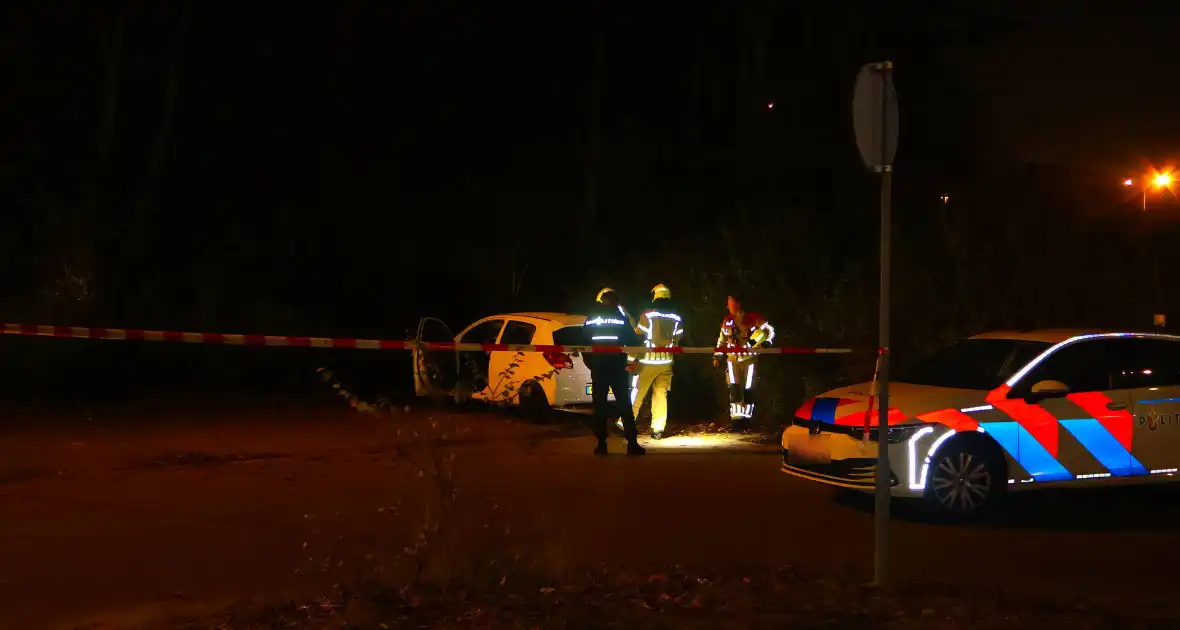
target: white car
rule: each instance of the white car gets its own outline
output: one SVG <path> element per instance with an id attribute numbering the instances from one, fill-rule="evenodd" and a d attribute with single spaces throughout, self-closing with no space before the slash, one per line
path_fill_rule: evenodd
<path id="1" fill-rule="evenodd" d="M 537 411 L 549 408 L 570 410 L 593 403 L 590 373 L 581 356 L 558 352 L 516 352 L 504 350 L 483 351 L 413 350 L 415 395 L 420 396 L 448 396 L 461 403 L 467 400 L 499 401 Z M 416 338 L 421 342 L 441 342 L 528 345 L 585 345 L 581 335 L 585 315 L 541 312 L 527 312 L 496 315 L 480 319 L 454 335 L 446 324 L 436 318 L 422 318 Z M 519 364 L 510 369 L 512 362 Z"/>
<path id="2" fill-rule="evenodd" d="M 1054 486 L 1085 486 L 1173 481 L 1180 465 L 1180 337 L 1165 334 L 1063 330 L 1041 330 L 1029 332 L 993 332 L 965 339 L 920 362 L 909 373 L 896 376 L 889 384 L 888 435 L 892 496 L 925 499 L 940 512 L 955 516 L 970 516 L 989 506 L 1006 491 L 1022 491 Z M 877 412 L 869 413 L 870 383 L 832 390 L 807 401 L 797 410 L 794 424 L 783 431 L 783 472 L 826 484 L 871 492 L 876 481 Z"/>

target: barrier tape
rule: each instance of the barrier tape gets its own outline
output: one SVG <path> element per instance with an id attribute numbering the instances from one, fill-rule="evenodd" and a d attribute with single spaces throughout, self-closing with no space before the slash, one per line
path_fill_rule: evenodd
<path id="1" fill-rule="evenodd" d="M 886 351 L 884 348 L 879 348 L 877 354 L 873 375 L 870 384 L 870 394 L 868 400 L 868 407 L 865 413 L 864 420 L 862 443 L 867 444 L 870 434 L 870 428 L 873 410 L 876 399 L 877 386 L 882 358 Z"/>
<path id="2" fill-rule="evenodd" d="M 388 350 L 433 350 L 592 353 L 627 353 L 634 354 L 652 352 L 679 354 L 848 354 L 854 351 L 849 348 L 770 347 L 749 348 L 609 346 L 491 344 L 342 338 L 182 332 L 33 325 L 4 324 L 2 333 L 10 335 L 39 336 L 80 339 L 119 340 L 200 344 Z"/>

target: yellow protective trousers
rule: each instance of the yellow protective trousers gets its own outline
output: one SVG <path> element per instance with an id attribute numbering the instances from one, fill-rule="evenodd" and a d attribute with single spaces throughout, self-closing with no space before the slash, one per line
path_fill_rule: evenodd
<path id="1" fill-rule="evenodd" d="M 667 399 L 672 381 L 672 363 L 658 364 L 640 364 L 638 373 L 633 376 L 632 398 L 633 412 L 637 416 L 649 391 L 653 392 L 651 405 L 652 419 L 651 429 L 653 433 L 664 431 L 667 421 L 668 410 Z"/>

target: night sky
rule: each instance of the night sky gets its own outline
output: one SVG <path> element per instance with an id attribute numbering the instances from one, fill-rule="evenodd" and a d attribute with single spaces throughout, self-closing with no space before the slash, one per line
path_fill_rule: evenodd
<path id="1" fill-rule="evenodd" d="M 1172 41 L 1179 12 L 1175 5 L 1139 2 L 1053 2 L 1022 3 L 1024 28 L 1012 34 L 1003 45 L 980 55 L 978 75 L 994 127 L 1013 154 L 1034 161 L 1105 167 L 1148 159 L 1161 165 L 1175 160 L 1180 139 L 1180 119 L 1174 108 L 1180 93 Z"/>
<path id="2" fill-rule="evenodd" d="M 1059 2 L 924 3 L 921 12 L 879 3 L 839 1 L 810 6 L 749 0 L 728 5 L 670 3 L 642 8 L 569 3 L 344 2 L 305 7 L 194 2 L 26 3 L 6 7 L 0 16 L 0 74 L 8 90 L 0 102 L 1 188 L 8 217 L 2 287 L 7 318 L 72 323 L 363 332 L 398 336 L 426 310 L 468 320 L 499 308 L 578 309 L 600 284 L 618 284 L 639 299 L 667 268 L 726 276 L 722 284 L 752 283 L 734 269 L 780 269 L 786 276 L 751 289 L 798 292 L 792 312 L 850 282 L 874 287 L 876 184 L 859 163 L 849 121 L 849 98 L 858 66 L 884 58 L 894 60 L 903 125 L 895 196 L 902 250 L 928 249 L 936 215 L 952 231 L 937 197 L 951 193 L 965 225 L 992 211 L 997 199 L 1038 199 L 1064 186 L 1091 203 L 1119 204 L 1117 180 L 1146 162 L 1164 164 L 1180 142 L 1175 75 L 1167 43 L 1176 10 L 1162 5 Z M 799 260 L 734 262 L 720 233 L 774 233 L 773 244 L 746 243 L 740 252 L 794 250 Z M 511 294 L 514 268 L 529 270 L 520 292 Z M 995 240 L 996 256 L 1028 245 Z M 723 299 L 692 289 L 704 305 Z M 651 229 L 642 217 L 669 216 Z"/>

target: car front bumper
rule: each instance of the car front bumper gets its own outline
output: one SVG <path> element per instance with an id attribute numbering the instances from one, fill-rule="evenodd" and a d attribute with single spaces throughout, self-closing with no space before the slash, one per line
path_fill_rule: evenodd
<path id="1" fill-rule="evenodd" d="M 782 441 L 782 472 L 797 477 L 833 486 L 865 492 L 872 492 L 875 488 L 877 473 L 877 442 L 853 434 L 860 431 L 849 431 L 842 427 L 832 427 L 835 431 L 829 432 L 821 428 L 818 433 L 807 426 L 794 425 L 784 430 Z M 894 471 L 909 469 L 909 455 L 905 443 L 889 445 L 890 465 L 890 491 L 892 496 L 903 497 L 914 497 L 923 494 L 920 490 L 911 490 Z"/>

